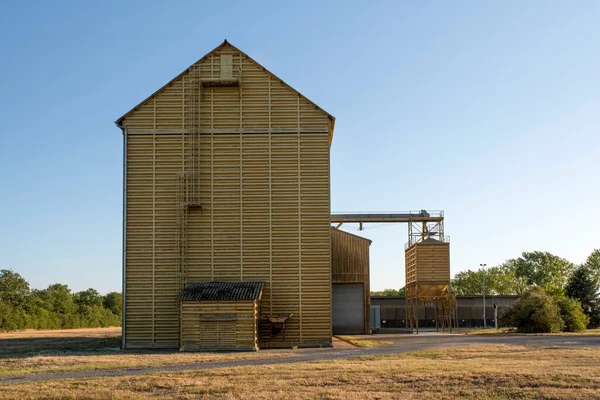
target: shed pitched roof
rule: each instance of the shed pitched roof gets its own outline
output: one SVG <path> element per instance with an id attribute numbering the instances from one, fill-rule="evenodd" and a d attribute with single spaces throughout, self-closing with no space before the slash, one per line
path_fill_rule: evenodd
<path id="1" fill-rule="evenodd" d="M 371 242 L 372 244 L 372 240 L 363 237 L 358 235 L 353 234 L 335 227 L 331 226 L 331 232 L 333 233 L 351 236 L 361 240 L 368 241 L 370 246 Z"/>
<path id="2" fill-rule="evenodd" d="M 328 116 L 331 121 L 330 138 L 330 144 L 332 139 L 335 123 L 335 118 L 312 101 L 285 82 L 252 58 L 238 48 L 234 46 L 225 39 L 224 42 L 208 53 L 192 65 L 198 64 L 208 57 L 222 48 L 228 46 L 239 52 L 244 56 L 262 68 L 266 72 L 286 86 L 313 105 L 319 110 Z M 189 67 L 183 71 L 152 94 L 145 99 L 125 114 L 116 120 L 115 124 L 121 128 L 123 120 L 131 114 L 141 106 L 145 104 L 149 101 L 156 95 L 161 92 L 175 81 L 185 74 L 189 69 Z"/>
<path id="3" fill-rule="evenodd" d="M 183 301 L 231 301 L 258 300 L 261 296 L 264 284 L 263 282 L 217 281 L 198 281 L 188 283 L 182 291 L 178 295 L 177 299 Z"/>

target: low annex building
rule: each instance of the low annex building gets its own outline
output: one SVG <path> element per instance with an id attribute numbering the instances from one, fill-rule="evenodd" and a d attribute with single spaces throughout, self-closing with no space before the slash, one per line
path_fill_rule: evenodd
<path id="1" fill-rule="evenodd" d="M 331 232 L 332 295 L 332 330 L 334 335 L 341 334 L 370 334 L 370 269 L 369 252 L 372 241 L 368 239 L 332 227 Z"/>
<path id="2" fill-rule="evenodd" d="M 210 281 L 206 282 L 191 282 L 182 290 L 178 296 L 180 303 L 181 337 L 181 350 L 188 351 L 250 350 L 256 351 L 259 347 L 259 302 L 261 298 L 264 284 L 260 282 L 229 282 Z"/>

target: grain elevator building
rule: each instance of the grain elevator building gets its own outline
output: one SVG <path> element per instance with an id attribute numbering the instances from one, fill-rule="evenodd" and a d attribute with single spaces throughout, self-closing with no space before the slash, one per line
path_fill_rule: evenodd
<path id="1" fill-rule="evenodd" d="M 185 339 L 191 347 L 216 349 L 255 348 L 262 345 L 283 346 L 322 346 L 331 344 L 330 188 L 329 151 L 334 128 L 334 118 L 241 51 L 225 41 L 116 121 L 124 137 L 123 348 L 181 348 Z M 217 291 L 206 297 L 193 297 L 207 286 Z M 205 348 L 195 332 L 211 341 Z M 243 295 L 230 292 L 245 287 Z M 189 329 L 184 332 L 182 319 L 187 321 Z"/>

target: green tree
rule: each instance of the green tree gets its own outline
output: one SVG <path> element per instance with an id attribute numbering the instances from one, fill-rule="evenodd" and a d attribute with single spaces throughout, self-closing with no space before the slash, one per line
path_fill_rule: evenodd
<path id="1" fill-rule="evenodd" d="M 468 270 L 457 273 L 451 283 L 452 290 L 458 295 L 482 295 L 482 271 L 480 270 L 476 271 Z M 485 286 L 486 293 L 490 294 L 491 288 L 489 277 L 483 281 Z"/>
<path id="2" fill-rule="evenodd" d="M 57 283 L 51 285 L 46 289 L 36 293 L 39 298 L 42 302 L 44 308 L 55 313 L 64 315 L 73 314 L 76 308 L 71 291 L 67 285 Z"/>
<path id="3" fill-rule="evenodd" d="M 595 249 L 588 257 L 584 265 L 588 268 L 590 272 L 594 275 L 596 280 L 600 281 L 600 249 Z"/>
<path id="4" fill-rule="evenodd" d="M 405 296 L 405 288 L 398 289 L 394 289 L 388 288 L 381 291 L 371 291 L 371 296 L 384 296 L 388 297 L 401 296 Z"/>
<path id="5" fill-rule="evenodd" d="M 518 295 L 524 292 L 527 286 L 522 278 L 517 277 L 516 270 L 516 265 L 513 260 L 509 260 L 499 266 L 490 268 L 488 273 L 492 281 L 491 283 L 493 294 L 500 295 Z"/>
<path id="6" fill-rule="evenodd" d="M 118 292 L 111 292 L 103 296 L 103 307 L 106 309 L 111 311 L 114 315 L 121 316 L 122 314 L 122 294 Z"/>
<path id="7" fill-rule="evenodd" d="M 596 276 L 595 271 L 590 268 L 590 264 L 587 262 L 577 268 L 570 278 L 565 289 L 566 295 L 577 300 L 581 303 L 583 311 L 589 318 L 590 327 L 595 327 L 600 325 L 600 300 L 599 296 L 600 282 Z"/>
<path id="8" fill-rule="evenodd" d="M 119 326 L 121 322 L 121 305 L 122 297 L 120 293 L 114 292 L 102 297 L 96 290 L 92 288 L 73 294 L 66 284 L 54 284 L 43 290 L 35 289 L 31 290 L 27 281 L 18 274 L 8 270 L 0 270 L 0 330 L 33 329 L 51 329 L 89 327 Z"/>
<path id="9" fill-rule="evenodd" d="M 73 298 L 74 302 L 79 306 L 103 306 L 103 298 L 98 291 L 92 288 L 88 289 L 80 292 L 74 293 Z"/>
<path id="10" fill-rule="evenodd" d="M 560 332 L 564 326 L 564 322 L 561 317 L 559 307 L 555 299 L 547 294 L 542 288 L 533 286 L 527 289 L 519 298 L 519 299 L 505 310 L 500 318 L 500 323 L 504 326 L 516 327 L 519 332 L 526 333 L 547 333 Z"/>
<path id="11" fill-rule="evenodd" d="M 564 322 L 564 331 L 569 332 L 581 332 L 585 330 L 589 322 L 588 316 L 584 313 L 580 302 L 575 299 L 567 297 L 561 297 L 556 300 L 560 310 L 561 317 Z"/>
<path id="12" fill-rule="evenodd" d="M 575 267 L 571 262 L 547 252 L 536 251 L 534 252 L 524 252 L 518 259 L 509 261 L 515 263 L 516 278 L 522 278 L 527 285 L 539 286 L 552 295 L 559 296 L 564 295 L 564 291 L 569 278 L 575 269 Z"/>
<path id="13" fill-rule="evenodd" d="M 491 295 L 505 295 L 520 294 L 526 286 L 517 278 L 514 266 L 507 262 L 499 266 L 489 268 L 484 271 L 480 269 L 476 271 L 467 270 L 457 273 L 452 281 L 452 290 L 459 295 L 482 295 L 482 279 L 485 289 L 485 293 Z"/>
<path id="14" fill-rule="evenodd" d="M 2 269 L 4 270 L 0 270 L 0 301 L 17 308 L 21 308 L 25 306 L 30 293 L 30 289 L 29 284 L 21 275 L 10 270 Z"/>
<path id="15" fill-rule="evenodd" d="M 588 325 L 589 328 L 596 328 L 600 327 L 600 299 L 596 299 L 592 306 L 590 316 L 589 314 L 590 321 Z"/>
<path id="16" fill-rule="evenodd" d="M 569 279 L 565 289 L 565 293 L 569 297 L 579 300 L 583 307 L 584 311 L 589 315 L 592 307 L 598 298 L 598 292 L 600 289 L 600 283 L 591 269 L 585 264 L 578 267 Z"/>

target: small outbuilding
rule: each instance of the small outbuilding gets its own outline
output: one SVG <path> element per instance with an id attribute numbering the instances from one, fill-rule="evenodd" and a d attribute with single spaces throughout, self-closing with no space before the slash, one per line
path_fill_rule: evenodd
<path id="1" fill-rule="evenodd" d="M 369 251 L 371 240 L 337 229 L 331 228 L 331 235 L 332 294 L 332 328 L 333 334 L 370 334 L 370 306 Z"/>
<path id="2" fill-rule="evenodd" d="M 178 297 L 180 304 L 181 338 L 181 351 L 220 351 L 249 350 L 256 351 L 259 347 L 259 304 L 264 286 L 263 282 L 217 281 L 198 281 L 187 284 Z"/>

